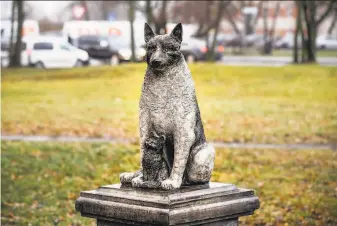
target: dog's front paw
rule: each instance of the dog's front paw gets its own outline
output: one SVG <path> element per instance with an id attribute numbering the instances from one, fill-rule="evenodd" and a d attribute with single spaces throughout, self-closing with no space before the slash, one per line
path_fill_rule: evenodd
<path id="1" fill-rule="evenodd" d="M 166 190 L 168 190 L 179 189 L 182 183 L 181 179 L 180 181 L 177 180 L 168 179 L 164 180 L 161 184 L 161 187 Z"/>
<path id="2" fill-rule="evenodd" d="M 141 177 L 135 177 L 137 178 L 133 178 L 131 182 L 132 183 L 132 187 L 142 187 L 143 185 L 143 181 Z"/>
<path id="3" fill-rule="evenodd" d="M 120 176 L 120 180 L 121 184 L 130 184 L 132 180 L 135 176 L 135 173 L 130 172 L 132 173 L 124 172 L 126 173 L 121 173 Z"/>

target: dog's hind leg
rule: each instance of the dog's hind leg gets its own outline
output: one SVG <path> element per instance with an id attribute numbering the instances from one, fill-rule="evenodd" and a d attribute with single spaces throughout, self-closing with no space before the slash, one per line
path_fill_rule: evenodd
<path id="1" fill-rule="evenodd" d="M 215 154 L 215 150 L 213 146 L 209 144 L 205 143 L 205 144 L 196 147 L 191 151 L 188 162 L 186 171 L 187 181 L 188 183 L 193 184 L 198 184 L 205 183 L 209 182 L 214 165 Z"/>

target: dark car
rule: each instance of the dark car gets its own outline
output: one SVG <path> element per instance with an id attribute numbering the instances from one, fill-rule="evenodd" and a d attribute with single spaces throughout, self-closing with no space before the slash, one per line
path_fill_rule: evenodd
<path id="1" fill-rule="evenodd" d="M 107 60 L 108 59 L 110 60 L 113 56 L 117 56 L 118 55 L 117 51 L 112 48 L 110 48 L 109 42 L 109 38 L 106 36 L 90 35 L 86 35 L 84 36 L 80 36 L 77 40 L 77 47 L 84 50 L 88 52 L 88 53 L 91 58 Z"/>
<path id="2" fill-rule="evenodd" d="M 132 53 L 131 52 L 131 40 L 129 36 L 110 36 L 109 39 L 109 44 L 110 48 L 115 50 L 117 53 L 119 62 L 123 62 L 130 61 Z M 145 47 L 143 39 L 137 38 L 135 38 L 135 57 L 137 62 L 142 62 L 145 58 L 146 52 Z"/>
<path id="3" fill-rule="evenodd" d="M 76 41 L 78 48 L 82 49 L 88 52 L 90 57 L 96 59 L 103 60 L 107 63 L 114 65 L 118 64 L 121 62 L 130 61 L 131 58 L 130 39 L 129 37 L 121 36 L 110 36 L 88 35 L 80 36 Z M 135 51 L 136 57 L 136 61 L 143 61 L 145 54 L 145 49 L 143 48 L 136 41 Z"/>
<path id="4" fill-rule="evenodd" d="M 188 63 L 192 63 L 196 61 L 202 61 L 206 60 L 206 58 L 208 50 L 206 46 L 206 42 L 203 40 L 191 37 L 191 38 L 185 40 L 184 39 L 181 47 L 181 51 L 185 58 Z M 224 53 L 224 47 L 221 45 L 216 45 L 215 52 L 215 60 L 219 60 L 223 57 Z"/>

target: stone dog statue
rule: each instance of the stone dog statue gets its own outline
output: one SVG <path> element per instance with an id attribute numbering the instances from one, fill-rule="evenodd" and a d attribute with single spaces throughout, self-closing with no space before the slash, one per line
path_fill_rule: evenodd
<path id="1" fill-rule="evenodd" d="M 133 187 L 144 187 L 144 183 L 147 178 L 144 178 L 144 168 L 147 172 L 152 169 L 147 167 L 143 168 L 144 158 L 149 158 L 150 153 L 146 149 L 146 144 L 151 137 L 153 132 L 165 138 L 164 146 L 162 152 L 157 152 L 162 154 L 167 164 L 162 164 L 163 167 L 167 166 L 169 171 L 168 178 L 153 178 L 160 183 L 160 187 L 166 190 L 177 189 L 184 185 L 208 183 L 210 179 L 214 164 L 215 151 L 212 145 L 208 144 L 206 140 L 196 96 L 194 85 L 190 72 L 184 58 L 180 50 L 183 32 L 181 22 L 172 30 L 171 34 L 159 35 L 155 35 L 149 24 L 145 24 L 146 60 L 148 65 L 143 84 L 139 107 L 140 133 L 141 169 L 136 172 L 126 173 L 120 175 L 121 184 L 126 184 L 131 183 Z M 152 168 L 156 171 L 160 170 L 155 163 Z"/>

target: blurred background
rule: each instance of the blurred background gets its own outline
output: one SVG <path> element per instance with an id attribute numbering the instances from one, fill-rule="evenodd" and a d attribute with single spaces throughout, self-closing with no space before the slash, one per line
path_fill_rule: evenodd
<path id="1" fill-rule="evenodd" d="M 1 225 L 96 225 L 96 221 L 82 216 L 75 211 L 74 203 L 81 191 L 95 189 L 105 184 L 119 183 L 119 173 L 139 170 L 139 147 L 138 108 L 142 84 L 146 68 L 143 23 L 148 22 L 157 34 L 169 33 L 178 22 L 183 23 L 183 41 L 181 48 L 194 80 L 198 102 L 207 140 L 216 147 L 215 165 L 211 180 L 254 189 L 261 202 L 261 207 L 251 216 L 240 218 L 240 225 L 337 225 L 337 1 L 297 1 L 0 1 L 1 21 Z"/>
<path id="2" fill-rule="evenodd" d="M 274 59 L 277 64 L 292 61 L 296 63 L 316 62 L 318 57 L 337 57 L 337 11 L 335 1 L 157 1 L 27 1 L 17 1 L 17 5 L 10 1 L 1 1 L 1 62 L 3 67 L 11 66 L 63 67 L 104 64 L 116 64 L 129 61 L 142 61 L 145 55 L 144 46 L 143 30 L 144 22 L 149 23 L 158 35 L 170 32 L 174 25 L 181 22 L 184 28 L 184 42 L 182 48 L 182 52 L 189 63 L 199 61 L 220 61 L 236 63 L 240 63 L 239 59 L 231 56 L 261 56 L 271 55 L 280 57 Z M 41 50 L 46 53 L 54 50 L 54 59 L 42 59 Z M 64 41 L 63 46 L 53 48 L 52 43 Z M 263 63 L 266 57 L 255 59 L 256 63 Z M 332 64 L 331 59 L 323 59 L 321 63 Z M 247 61 L 253 58 L 241 58 Z M 88 57 L 82 50 L 87 51 Z"/>

